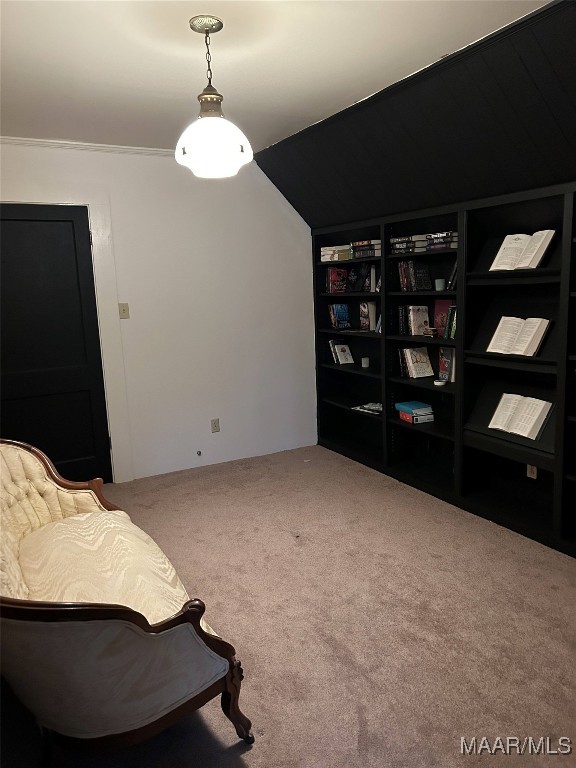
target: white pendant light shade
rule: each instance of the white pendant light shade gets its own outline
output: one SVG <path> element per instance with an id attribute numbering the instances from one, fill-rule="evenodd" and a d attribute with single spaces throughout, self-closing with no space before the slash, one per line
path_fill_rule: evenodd
<path id="1" fill-rule="evenodd" d="M 176 145 L 175 158 L 178 163 L 190 169 L 195 176 L 202 178 L 223 178 L 235 176 L 242 166 L 252 161 L 253 153 L 250 143 L 241 130 L 231 122 L 223 117 L 215 116 L 209 116 L 198 118 L 185 129 Z"/>

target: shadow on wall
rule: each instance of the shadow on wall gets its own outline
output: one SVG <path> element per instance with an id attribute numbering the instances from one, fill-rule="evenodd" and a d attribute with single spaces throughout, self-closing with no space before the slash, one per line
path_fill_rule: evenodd
<path id="1" fill-rule="evenodd" d="M 252 748 L 240 740 L 229 747 L 221 744 L 197 711 L 157 736 L 135 746 L 115 752 L 96 753 L 57 744 L 53 746 L 51 765 L 55 768 L 120 768 L 197 768 L 248 768 L 242 754 Z M 1 742 L 0 763 L 3 768 L 42 768 L 42 743 L 41 732 L 32 716 L 16 697 L 6 682 L 2 678 L 1 695 Z"/>

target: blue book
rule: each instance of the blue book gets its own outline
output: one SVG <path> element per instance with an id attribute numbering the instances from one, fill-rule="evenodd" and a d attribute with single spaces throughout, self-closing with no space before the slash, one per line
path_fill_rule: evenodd
<path id="1" fill-rule="evenodd" d="M 424 403 L 420 401 L 406 401 L 404 402 L 399 402 L 395 403 L 396 410 L 405 412 L 414 415 L 423 415 L 432 413 L 432 405 Z"/>

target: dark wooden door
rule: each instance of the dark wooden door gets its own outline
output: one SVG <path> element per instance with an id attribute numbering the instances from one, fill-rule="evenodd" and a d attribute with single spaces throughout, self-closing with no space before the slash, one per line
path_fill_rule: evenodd
<path id="1" fill-rule="evenodd" d="M 66 479 L 85 480 L 100 476 L 106 481 L 112 481 L 111 460 L 95 294 L 89 225 L 87 207 L 81 206 L 2 203 L 0 207 L 1 395 L 1 437 L 28 442 L 45 452 Z"/>

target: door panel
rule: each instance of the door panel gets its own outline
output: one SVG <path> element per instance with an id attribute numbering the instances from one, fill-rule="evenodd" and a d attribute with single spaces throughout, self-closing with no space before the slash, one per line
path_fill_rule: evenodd
<path id="1" fill-rule="evenodd" d="M 45 452 L 52 460 L 62 475 L 70 479 L 84 480 L 97 476 L 112 481 L 111 464 L 87 208 L 82 206 L 53 206 L 3 203 L 0 210 L 2 389 L 2 436 L 31 443 Z"/>

